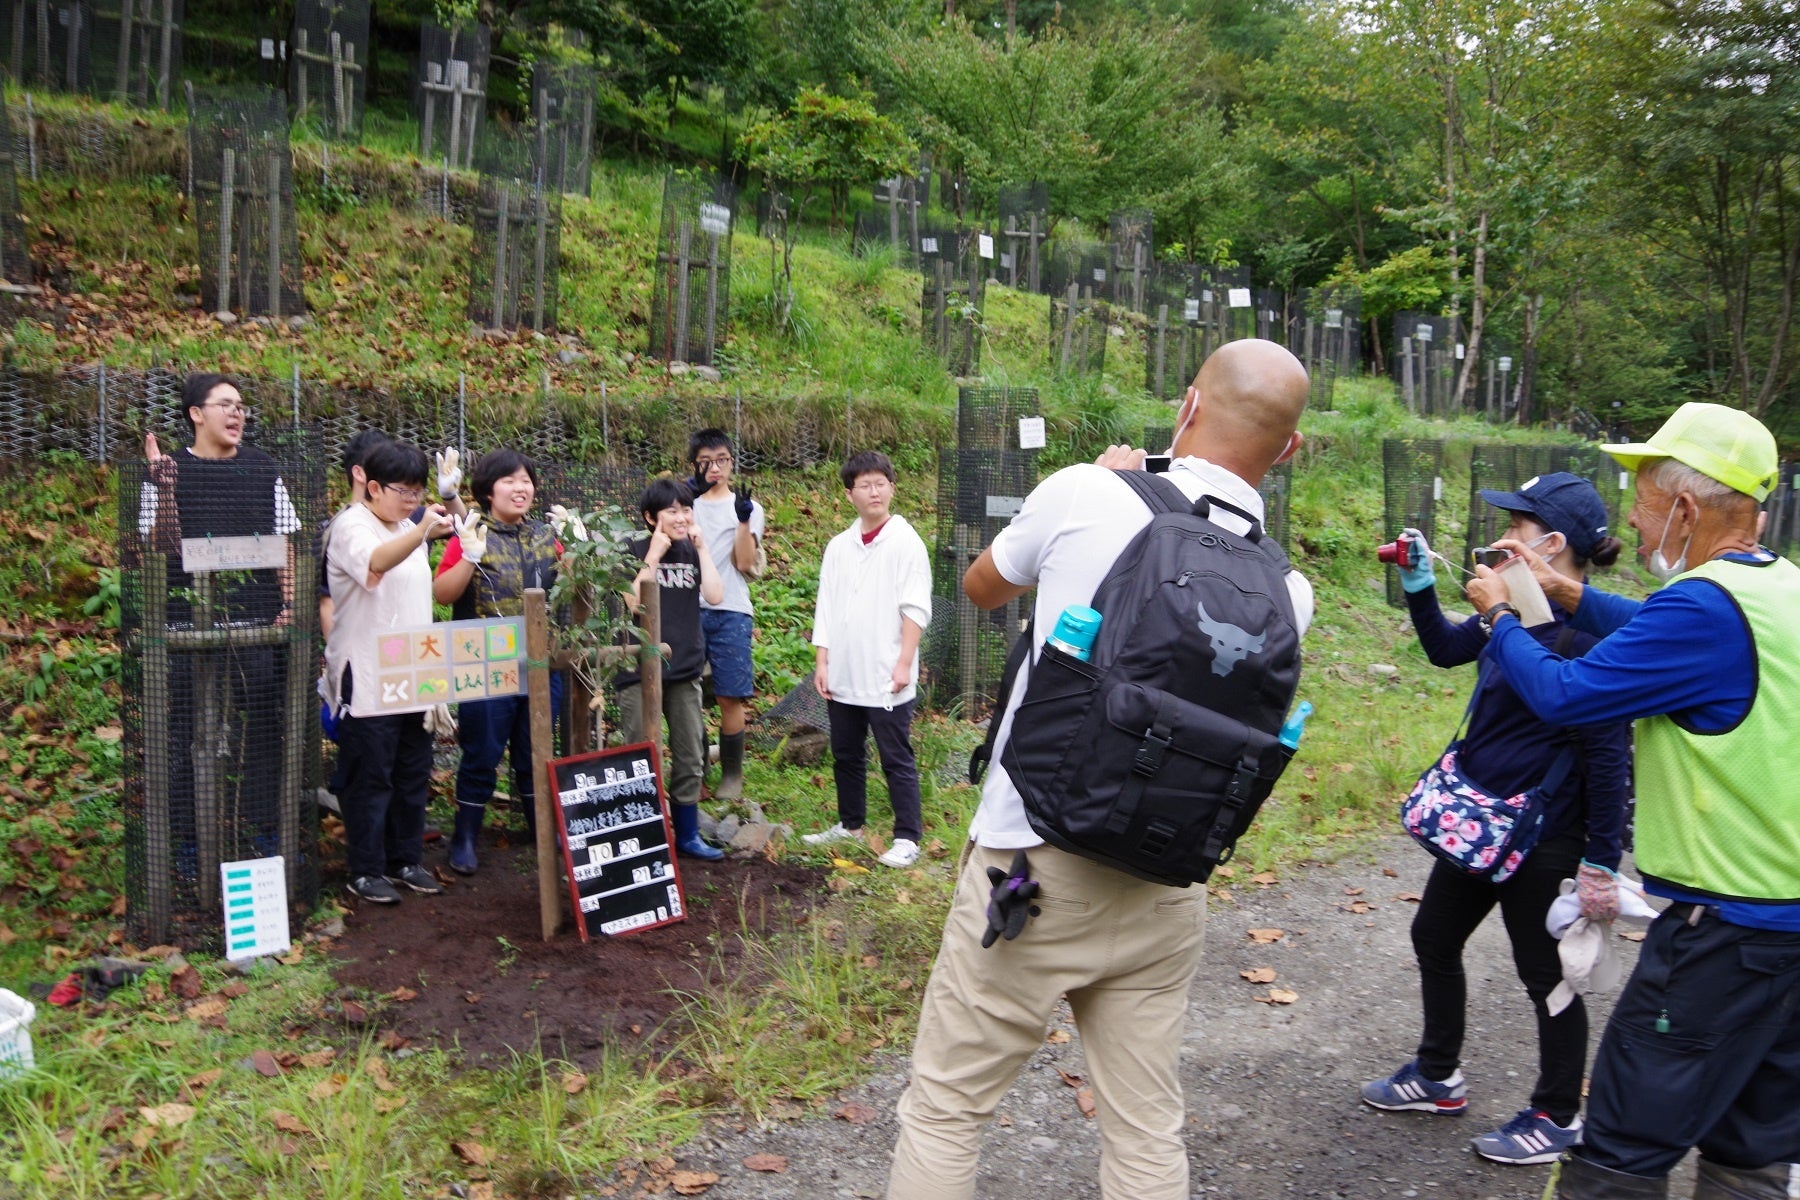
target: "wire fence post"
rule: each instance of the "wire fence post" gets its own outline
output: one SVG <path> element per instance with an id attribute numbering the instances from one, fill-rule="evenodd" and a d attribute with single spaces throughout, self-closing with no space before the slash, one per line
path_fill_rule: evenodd
<path id="1" fill-rule="evenodd" d="M 108 381 L 106 364 L 102 361 L 98 369 L 99 431 L 98 461 L 103 465 L 109 461 L 107 444 L 108 440 Z"/>
<path id="2" fill-rule="evenodd" d="M 458 380 L 457 425 L 457 443 L 459 455 L 466 459 L 467 452 L 466 445 L 466 374 L 459 371 Z"/>
<path id="3" fill-rule="evenodd" d="M 301 385 L 300 368 L 297 360 L 292 366 L 292 400 L 293 422 L 297 429 L 301 422 Z"/>

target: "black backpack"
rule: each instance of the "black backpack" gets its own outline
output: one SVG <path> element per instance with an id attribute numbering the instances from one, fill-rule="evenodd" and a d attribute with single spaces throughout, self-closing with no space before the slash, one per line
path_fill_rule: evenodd
<path id="1" fill-rule="evenodd" d="M 1045 645 L 1032 669 L 1000 761 L 1020 795 L 1033 830 L 1049 844 L 1147 880 L 1179 887 L 1205 880 L 1230 854 L 1294 753 L 1277 739 L 1300 680 L 1299 633 L 1285 577 L 1291 569 L 1285 555 L 1249 513 L 1213 497 L 1191 503 L 1172 482 L 1143 471 L 1117 471 L 1154 513 L 1152 520 L 1119 555 L 1091 602 L 1104 618 L 1089 662 Z M 1035 638 L 1029 629 L 1017 642 L 1006 666 L 988 740 L 971 759 L 970 780 L 979 783 L 1017 673 Z M 1213 505 L 1235 512 L 1251 525 L 1241 536 L 1209 520 Z"/>

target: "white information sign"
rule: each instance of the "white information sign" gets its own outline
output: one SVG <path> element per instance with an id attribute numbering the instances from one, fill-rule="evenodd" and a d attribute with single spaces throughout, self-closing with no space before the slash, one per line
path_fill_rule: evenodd
<path id="1" fill-rule="evenodd" d="M 1184 321 L 1195 322 L 1200 319 L 1200 301 L 1196 299 L 1186 299 L 1184 303 Z"/>
<path id="2" fill-rule="evenodd" d="M 1464 359 L 1466 354 L 1466 349 L 1465 344 L 1459 342 L 1455 344 L 1455 358 L 1460 361 Z"/>
<path id="3" fill-rule="evenodd" d="M 1019 418 L 1019 444 L 1021 449 L 1042 449 L 1046 443 L 1046 422 L 1042 416 Z"/>
<path id="4" fill-rule="evenodd" d="M 1325 327 L 1334 329 L 1343 328 L 1343 309 L 1328 309 L 1325 315 Z"/>
<path id="5" fill-rule="evenodd" d="M 699 223 L 702 231 L 710 235 L 721 236 L 728 235 L 730 222 L 730 210 L 725 206 L 710 202 L 701 204 L 699 212 Z"/>
<path id="6" fill-rule="evenodd" d="M 267 37 L 260 40 L 260 59 L 272 61 L 275 59 L 275 40 Z"/>
<path id="7" fill-rule="evenodd" d="M 1005 269 L 1011 269 L 1014 263 L 1014 259 L 1012 253 L 1001 253 L 999 260 L 1000 266 Z"/>
<path id="8" fill-rule="evenodd" d="M 1434 477 L 1433 490 L 1433 495 L 1434 501 L 1441 501 L 1443 497 L 1443 481 L 1441 477 Z"/>
<path id="9" fill-rule="evenodd" d="M 1415 335 L 1415 340 L 1425 342 L 1430 342 L 1433 337 L 1433 332 L 1432 327 L 1428 324 L 1422 323 L 1416 326 Z"/>
<path id="10" fill-rule="evenodd" d="M 939 253 L 938 238 L 927 236 L 921 238 L 921 253 L 934 255 Z"/>
<path id="11" fill-rule="evenodd" d="M 1093 280 L 1097 283 L 1102 283 L 1106 282 L 1107 274 L 1105 268 L 1093 268 Z"/>
<path id="12" fill-rule="evenodd" d="M 190 574 L 237 570 L 278 569 L 287 566 L 287 541 L 282 536 L 248 536 L 182 538 L 182 570 Z"/>
<path id="13" fill-rule="evenodd" d="M 1023 497 L 997 496 L 987 496 L 986 501 L 986 516 L 990 518 L 1010 518 L 1017 515 L 1022 508 L 1023 502 Z"/>
<path id="14" fill-rule="evenodd" d="M 286 895 L 284 859 L 276 857 L 220 863 L 226 937 L 226 959 L 234 961 L 286 953 L 292 948 Z"/>
<path id="15" fill-rule="evenodd" d="M 1250 288 L 1228 288 L 1228 306 L 1234 308 L 1249 308 L 1252 303 Z"/>
<path id="16" fill-rule="evenodd" d="M 988 259 L 994 259 L 994 245 L 993 238 L 986 234 L 979 234 L 978 239 L 978 253 L 981 258 Z"/>
<path id="17" fill-rule="evenodd" d="M 1502 374 L 1510 373 L 1513 368 L 1513 359 L 1509 356 L 1500 356 L 1498 364 L 1498 369 Z"/>

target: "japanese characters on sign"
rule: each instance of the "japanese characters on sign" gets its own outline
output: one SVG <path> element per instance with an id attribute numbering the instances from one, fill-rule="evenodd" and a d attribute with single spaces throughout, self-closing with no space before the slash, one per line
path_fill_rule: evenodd
<path id="1" fill-rule="evenodd" d="M 523 650 L 523 617 L 506 617 L 477 620 L 442 622 L 426 626 L 375 633 L 379 706 L 384 715 L 420 711 L 442 703 L 520 695 L 526 690 Z"/>
<path id="2" fill-rule="evenodd" d="M 654 747 L 645 743 L 552 761 L 548 766 L 551 788 L 557 799 L 557 823 L 578 929 L 584 942 L 591 930 L 615 936 L 686 919 Z"/>

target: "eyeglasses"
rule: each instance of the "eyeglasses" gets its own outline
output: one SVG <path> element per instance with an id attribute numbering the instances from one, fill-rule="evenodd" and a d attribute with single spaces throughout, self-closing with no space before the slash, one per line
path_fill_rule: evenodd
<path id="1" fill-rule="evenodd" d="M 850 490 L 867 494 L 873 494 L 890 489 L 894 486 L 892 482 L 885 479 L 862 481 L 854 484 Z"/>
<path id="2" fill-rule="evenodd" d="M 227 415 L 248 415 L 251 410 L 244 404 L 238 401 L 206 401 L 200 406 L 204 408 L 217 408 Z"/>
<path id="3" fill-rule="evenodd" d="M 385 491 L 401 498 L 409 504 L 416 504 L 424 497 L 424 488 L 403 488 L 382 484 L 376 484 Z"/>
<path id="4" fill-rule="evenodd" d="M 729 467 L 735 462 L 731 455 L 727 454 L 716 457 L 701 457 L 694 460 L 694 464 L 698 470 L 704 472 L 715 466 L 724 467 Z"/>

